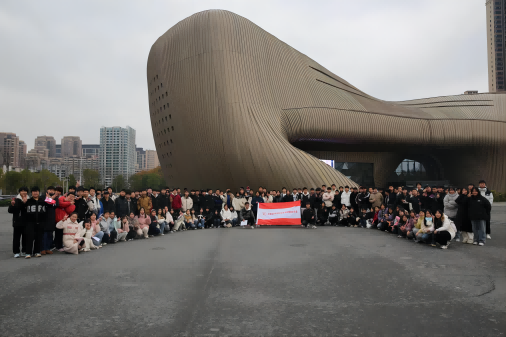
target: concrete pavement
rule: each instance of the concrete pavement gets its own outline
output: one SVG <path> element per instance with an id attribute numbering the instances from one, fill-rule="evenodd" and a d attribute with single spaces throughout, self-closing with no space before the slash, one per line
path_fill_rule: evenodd
<path id="1" fill-rule="evenodd" d="M 506 332 L 506 207 L 493 206 L 492 238 L 484 248 L 455 242 L 446 251 L 411 242 L 377 230 L 326 227 L 314 230 L 301 228 L 213 229 L 186 232 L 106 246 L 102 249 L 79 255 L 56 254 L 28 260 L 13 258 L 11 252 L 12 230 L 6 208 L 0 208 L 0 336 L 314 336 L 503 336 Z"/>

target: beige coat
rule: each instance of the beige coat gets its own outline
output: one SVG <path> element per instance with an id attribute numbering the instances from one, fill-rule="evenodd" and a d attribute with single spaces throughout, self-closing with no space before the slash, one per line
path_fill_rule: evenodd
<path id="1" fill-rule="evenodd" d="M 77 223 L 78 222 L 73 223 L 69 217 L 67 220 L 58 222 L 56 225 L 56 228 L 63 229 L 63 239 L 64 251 L 68 253 L 75 254 L 77 255 L 79 250 L 79 242 L 74 242 L 75 239 L 82 239 L 82 235 L 81 235 L 83 227 L 82 226 L 83 222 Z"/>
<path id="2" fill-rule="evenodd" d="M 383 202 L 384 199 L 382 194 L 378 192 L 376 193 L 371 193 L 370 198 L 369 196 L 369 201 L 371 204 L 372 208 L 377 207 L 375 206 L 380 207 Z"/>

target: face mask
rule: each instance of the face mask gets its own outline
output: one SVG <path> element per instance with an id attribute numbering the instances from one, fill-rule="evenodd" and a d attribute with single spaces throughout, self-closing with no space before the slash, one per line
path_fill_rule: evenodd
<path id="1" fill-rule="evenodd" d="M 432 217 L 425 217 L 426 220 L 431 222 L 432 221 Z"/>

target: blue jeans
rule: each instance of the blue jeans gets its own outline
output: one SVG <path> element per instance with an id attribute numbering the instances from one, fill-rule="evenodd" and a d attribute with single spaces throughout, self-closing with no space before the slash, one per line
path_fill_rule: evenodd
<path id="1" fill-rule="evenodd" d="M 185 220 L 185 225 L 187 229 L 194 228 L 195 228 L 195 226 L 194 222 L 192 222 L 191 220 L 187 222 Z"/>
<path id="2" fill-rule="evenodd" d="M 432 239 L 433 233 L 426 233 L 422 235 L 421 241 L 427 243 L 431 243 L 432 241 Z"/>
<path id="3" fill-rule="evenodd" d="M 53 231 L 44 231 L 43 236 L 42 245 L 42 249 L 43 251 L 50 250 L 53 242 Z"/>
<path id="4" fill-rule="evenodd" d="M 213 222 L 214 227 L 220 227 L 221 221 L 221 219 L 214 219 Z"/>
<path id="5" fill-rule="evenodd" d="M 239 219 L 235 218 L 231 220 L 233 228 L 234 227 L 238 225 L 238 220 Z"/>
<path id="6" fill-rule="evenodd" d="M 163 223 L 159 223 L 160 229 L 160 233 L 162 233 L 163 235 L 164 231 L 164 230 L 167 225 L 168 224 L 164 221 Z"/>
<path id="7" fill-rule="evenodd" d="M 486 241 L 486 220 L 471 220 L 472 228 L 474 236 L 474 242 L 485 243 Z"/>
<path id="8" fill-rule="evenodd" d="M 194 226 L 196 226 L 198 228 L 203 228 L 205 223 L 204 219 L 200 219 L 202 220 L 195 220 L 194 222 Z"/>
<path id="9" fill-rule="evenodd" d="M 99 246 L 101 244 L 103 236 L 104 236 L 104 233 L 101 231 L 95 234 L 97 235 L 93 236 L 96 237 L 100 240 L 98 241 L 92 238 L 93 243 L 95 246 Z"/>

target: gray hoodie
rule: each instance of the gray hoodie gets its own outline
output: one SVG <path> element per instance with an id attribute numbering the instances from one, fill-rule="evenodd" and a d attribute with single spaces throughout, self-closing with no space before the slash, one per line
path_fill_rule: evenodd
<path id="1" fill-rule="evenodd" d="M 444 202 L 444 214 L 445 214 L 450 218 L 455 218 L 457 215 L 458 208 L 458 204 L 456 203 L 456 199 L 460 196 L 455 191 L 454 195 L 449 193 L 445 195 L 443 202 Z"/>

